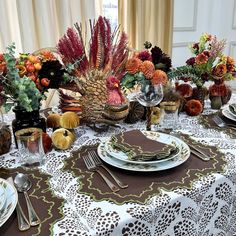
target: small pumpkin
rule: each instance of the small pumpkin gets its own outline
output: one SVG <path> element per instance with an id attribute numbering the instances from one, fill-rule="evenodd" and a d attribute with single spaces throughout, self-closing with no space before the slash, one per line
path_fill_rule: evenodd
<path id="1" fill-rule="evenodd" d="M 70 148 L 73 143 L 75 139 L 75 137 L 73 133 L 68 130 L 64 128 L 60 128 L 56 130 L 55 130 L 52 135 L 52 137 L 51 135 L 52 141 L 55 147 L 59 149 L 65 150 L 69 148 Z"/>
<path id="2" fill-rule="evenodd" d="M 60 127 L 60 120 L 61 116 L 60 114 L 52 113 L 54 114 L 49 114 L 46 121 L 47 125 L 48 128 L 52 128 L 56 129 L 56 128 Z"/>
<path id="3" fill-rule="evenodd" d="M 201 102 L 198 100 L 192 99 L 188 101 L 185 105 L 185 109 L 186 113 L 190 116 L 195 116 L 199 115 L 202 111 L 203 110 L 203 106 Z"/>
<path id="4" fill-rule="evenodd" d="M 75 112 L 65 112 L 65 113 L 61 115 L 60 122 L 61 127 L 68 129 L 72 129 L 78 126 L 80 122 L 80 118 L 78 116 Z"/>

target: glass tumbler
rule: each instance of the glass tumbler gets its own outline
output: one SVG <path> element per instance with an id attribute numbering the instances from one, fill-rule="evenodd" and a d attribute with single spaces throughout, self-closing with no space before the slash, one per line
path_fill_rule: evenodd
<path id="1" fill-rule="evenodd" d="M 164 102 L 160 103 L 160 114 L 161 112 L 160 119 L 160 128 L 165 129 L 172 129 L 172 130 L 176 128 L 178 123 L 178 115 L 179 103 L 171 101 L 169 102 Z"/>
<path id="2" fill-rule="evenodd" d="M 38 128 L 25 128 L 27 129 L 23 129 L 16 131 L 15 136 L 16 134 L 16 140 L 18 145 L 18 149 L 20 154 L 22 166 L 29 167 L 29 168 L 38 167 L 43 164 L 45 155 L 42 140 L 42 130 Z"/>

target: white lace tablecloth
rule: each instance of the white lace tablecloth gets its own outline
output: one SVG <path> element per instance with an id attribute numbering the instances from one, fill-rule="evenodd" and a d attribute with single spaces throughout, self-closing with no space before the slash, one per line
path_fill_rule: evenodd
<path id="1" fill-rule="evenodd" d="M 198 123 L 198 117 L 189 117 L 181 113 L 179 120 L 179 125 L 178 129 L 183 132 L 191 135 L 193 139 L 205 144 L 216 146 L 226 155 L 227 163 L 223 174 L 215 173 L 202 178 L 194 183 L 191 189 L 177 189 L 171 192 L 161 191 L 161 194 L 150 198 L 147 204 L 127 203 L 122 205 L 118 205 L 110 201 L 95 201 L 87 195 L 78 192 L 80 183 L 79 179 L 74 177 L 70 171 L 63 171 L 64 160 L 69 157 L 72 150 L 76 150 L 82 146 L 95 143 L 102 137 L 110 136 L 111 134 L 135 128 L 143 129 L 145 124 L 141 123 L 130 125 L 123 124 L 120 128 L 111 127 L 108 132 L 97 134 L 89 128 L 84 126 L 78 127 L 76 131 L 78 138 L 71 149 L 66 151 L 53 151 L 47 154 L 46 162 L 41 171 L 51 175 L 50 183 L 53 190 L 58 197 L 65 199 L 65 203 L 63 207 L 63 213 L 65 217 L 53 225 L 53 235 L 111 235 L 115 236 L 122 235 L 129 235 L 182 236 L 186 235 L 197 236 L 213 236 L 236 235 L 236 140 L 231 138 L 223 132 L 218 131 L 214 129 L 206 129 Z M 18 166 L 18 164 L 15 158 L 18 154 L 13 144 L 11 152 L 3 156 L 0 162 L 0 166 L 12 168 Z M 205 109 L 203 113 L 208 114 L 214 112 L 209 109 Z M 12 118 L 9 114 L 8 121 Z M 236 101 L 234 98 L 230 101 Z"/>

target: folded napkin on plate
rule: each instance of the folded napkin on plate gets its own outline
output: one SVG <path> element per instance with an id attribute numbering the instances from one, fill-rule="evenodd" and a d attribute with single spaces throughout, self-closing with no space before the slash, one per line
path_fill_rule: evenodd
<path id="1" fill-rule="evenodd" d="M 166 144 L 158 141 L 152 140 L 146 137 L 141 131 L 137 130 L 131 130 L 133 131 L 128 131 L 111 137 L 111 139 L 112 147 L 123 152 L 127 155 L 130 160 L 143 161 L 147 161 L 163 159 L 175 154 L 178 152 L 178 148 L 173 144 L 173 145 Z"/>

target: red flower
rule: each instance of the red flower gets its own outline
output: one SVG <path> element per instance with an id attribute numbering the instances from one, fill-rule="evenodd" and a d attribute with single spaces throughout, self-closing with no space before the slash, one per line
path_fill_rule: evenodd
<path id="1" fill-rule="evenodd" d="M 189 58 L 186 62 L 187 65 L 193 66 L 195 62 L 195 57 L 190 57 L 192 58 Z"/>
<path id="2" fill-rule="evenodd" d="M 152 61 L 152 59 L 151 54 L 147 51 L 146 50 L 144 51 L 139 52 L 137 56 L 140 60 L 145 61 L 145 60 Z"/>

